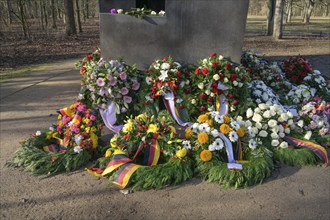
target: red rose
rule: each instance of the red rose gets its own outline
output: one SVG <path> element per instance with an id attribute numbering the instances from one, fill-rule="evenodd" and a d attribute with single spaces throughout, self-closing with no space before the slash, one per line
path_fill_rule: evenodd
<path id="1" fill-rule="evenodd" d="M 186 108 L 182 105 L 178 106 L 179 109 L 183 109 Z"/>
<path id="2" fill-rule="evenodd" d="M 198 109 L 202 112 L 204 112 L 206 108 L 203 106 L 202 106 Z"/>
<path id="3" fill-rule="evenodd" d="M 149 70 L 145 70 L 145 73 L 148 74 L 149 72 Z"/>
<path id="4" fill-rule="evenodd" d="M 213 103 L 211 102 L 213 102 L 213 98 L 211 97 L 210 96 L 207 100 L 207 102 Z"/>
<path id="5" fill-rule="evenodd" d="M 231 80 L 234 81 L 237 79 L 237 75 L 235 74 L 231 74 L 230 77 Z"/>
<path id="6" fill-rule="evenodd" d="M 297 76 L 293 75 L 292 77 L 291 75 L 291 79 L 294 81 L 298 80 L 297 79 Z"/>
<path id="7" fill-rule="evenodd" d="M 154 87 L 152 87 L 151 90 L 152 93 L 156 93 L 157 91 L 158 90 Z"/>
<path id="8" fill-rule="evenodd" d="M 218 67 L 218 63 L 214 62 L 212 64 L 212 68 L 214 68 L 214 69 Z"/>
<path id="9" fill-rule="evenodd" d="M 195 74 L 199 75 L 201 72 L 200 68 L 198 68 L 195 70 Z"/>
<path id="10" fill-rule="evenodd" d="M 187 94 L 191 93 L 190 92 L 190 90 L 188 89 L 184 89 L 184 93 Z"/>
<path id="11" fill-rule="evenodd" d="M 211 88 L 216 89 L 218 88 L 218 81 L 214 81 L 211 85 Z"/>
<path id="12" fill-rule="evenodd" d="M 226 64 L 226 68 L 227 70 L 231 70 L 231 66 L 228 62 L 228 64 Z"/>
<path id="13" fill-rule="evenodd" d="M 164 57 L 163 60 L 164 62 L 167 61 L 167 57 Z"/>
<path id="14" fill-rule="evenodd" d="M 217 54 L 214 52 L 210 54 L 211 59 L 212 58 L 216 56 Z"/>
<path id="15" fill-rule="evenodd" d="M 179 77 L 182 75 L 181 71 L 178 71 L 177 74 Z"/>
<path id="16" fill-rule="evenodd" d="M 228 96 L 229 99 L 233 99 L 234 97 L 234 95 L 230 94 Z"/>
<path id="17" fill-rule="evenodd" d="M 92 60 L 92 56 L 91 55 L 87 55 L 86 59 L 88 60 L 86 61 L 91 61 Z"/>
<path id="18" fill-rule="evenodd" d="M 233 103 L 233 105 L 237 106 L 239 103 L 239 101 L 238 100 L 234 100 Z"/>
<path id="19" fill-rule="evenodd" d="M 225 76 L 223 75 L 225 74 L 221 73 L 218 75 L 220 76 L 220 80 L 223 80 Z"/>
<path id="20" fill-rule="evenodd" d="M 199 95 L 199 98 L 204 99 L 206 98 L 206 94 L 202 93 Z"/>
<path id="21" fill-rule="evenodd" d="M 208 69 L 207 68 L 203 68 L 202 71 L 203 74 L 206 75 L 208 74 Z"/>

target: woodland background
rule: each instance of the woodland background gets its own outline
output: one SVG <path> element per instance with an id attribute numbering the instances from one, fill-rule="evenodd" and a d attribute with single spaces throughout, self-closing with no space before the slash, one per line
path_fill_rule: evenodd
<path id="1" fill-rule="evenodd" d="M 75 58 L 94 51 L 99 45 L 99 26 L 98 15 L 99 11 L 98 0 L 0 0 L 0 47 L 1 51 L 0 56 L 0 72 L 2 72 L 33 64 L 44 63 L 62 59 Z M 277 40 L 289 35 L 308 36 L 329 37 L 330 33 L 330 22 L 329 18 L 330 4 L 330 0 L 250 0 L 249 13 L 247 25 L 247 33 L 257 36 L 273 36 L 268 40 Z M 149 1 L 147 0 L 136 0 L 139 1 Z"/>

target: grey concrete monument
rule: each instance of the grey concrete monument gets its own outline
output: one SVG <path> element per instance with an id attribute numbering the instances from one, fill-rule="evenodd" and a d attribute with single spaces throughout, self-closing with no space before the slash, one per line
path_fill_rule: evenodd
<path id="1" fill-rule="evenodd" d="M 123 57 L 128 64 L 136 63 L 139 69 L 144 69 L 155 60 L 170 55 L 176 60 L 186 64 L 197 63 L 198 60 L 207 56 L 212 52 L 216 52 L 230 58 L 235 62 L 239 62 L 241 54 L 249 1 L 247 0 L 99 0 L 100 4 L 100 36 L 102 55 L 107 60 Z M 120 14 L 109 14 L 111 8 L 129 10 L 136 7 L 141 7 L 141 1 L 152 9 L 157 10 L 162 9 L 167 12 L 165 16 L 147 16 L 142 19 L 133 16 Z"/>

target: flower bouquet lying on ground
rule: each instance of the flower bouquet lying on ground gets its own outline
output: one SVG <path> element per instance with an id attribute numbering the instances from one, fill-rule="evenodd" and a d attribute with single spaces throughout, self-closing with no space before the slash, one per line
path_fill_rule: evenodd
<path id="1" fill-rule="evenodd" d="M 22 144 L 17 150 L 13 159 L 6 164 L 9 166 L 22 167 L 36 175 L 52 175 L 63 171 L 67 172 L 75 170 L 83 166 L 92 159 L 93 155 L 99 150 L 99 138 L 103 124 L 101 123 L 100 118 L 96 111 L 87 108 L 86 105 L 80 102 L 76 102 L 69 107 L 65 108 L 59 110 L 58 121 L 57 125 L 52 125 L 49 129 L 42 131 L 38 131 L 25 141 Z"/>
<path id="2" fill-rule="evenodd" d="M 128 119 L 127 120 L 122 130 L 113 137 L 110 142 L 110 146 L 106 153 L 104 158 L 100 158 L 98 161 L 99 168 L 93 168 L 88 170 L 96 175 L 109 176 L 113 184 L 121 188 L 128 187 L 139 190 L 155 189 L 159 189 L 169 185 L 175 185 L 193 177 L 194 166 L 193 161 L 188 155 L 191 148 L 185 144 L 182 140 L 177 137 L 176 131 L 173 125 L 173 120 L 169 120 L 168 114 L 164 117 L 160 116 L 156 118 L 145 113 Z"/>
<path id="3" fill-rule="evenodd" d="M 215 182 L 224 187 L 244 187 L 262 183 L 264 179 L 270 176 L 273 170 L 272 153 L 264 147 L 257 147 L 257 144 L 250 139 L 243 121 L 237 121 L 227 115 L 221 115 L 216 111 L 203 114 L 198 117 L 198 122 L 193 124 L 192 128 L 186 129 L 186 141 L 191 146 L 197 162 L 196 166 L 200 176 L 204 179 L 210 182 Z"/>

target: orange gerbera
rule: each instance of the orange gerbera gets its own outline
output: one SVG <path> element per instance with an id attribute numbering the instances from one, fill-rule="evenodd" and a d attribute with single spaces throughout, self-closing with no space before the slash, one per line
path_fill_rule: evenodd
<path id="1" fill-rule="evenodd" d="M 202 132 L 198 134 L 198 139 L 199 143 L 204 144 L 208 142 L 209 138 L 207 133 L 206 132 Z"/>
<path id="2" fill-rule="evenodd" d="M 204 114 L 203 114 L 199 116 L 197 120 L 199 123 L 203 123 L 207 121 L 208 119 L 208 115 Z"/>
<path id="3" fill-rule="evenodd" d="M 225 123 L 228 123 L 226 124 L 230 123 L 230 119 L 228 115 L 224 115 L 223 118 Z"/>
<path id="4" fill-rule="evenodd" d="M 242 127 L 240 128 L 236 131 L 239 137 L 243 137 L 245 134 L 245 129 Z"/>
<path id="5" fill-rule="evenodd" d="M 231 130 L 230 126 L 226 124 L 222 124 L 220 127 L 220 132 L 224 134 L 228 134 Z"/>
<path id="6" fill-rule="evenodd" d="M 203 150 L 200 154 L 201 161 L 202 160 L 205 162 L 210 161 L 212 159 L 212 155 L 211 151 L 207 150 Z"/>
<path id="7" fill-rule="evenodd" d="M 188 140 L 189 139 L 191 138 L 193 133 L 191 128 L 187 128 L 186 131 L 185 136 Z"/>

